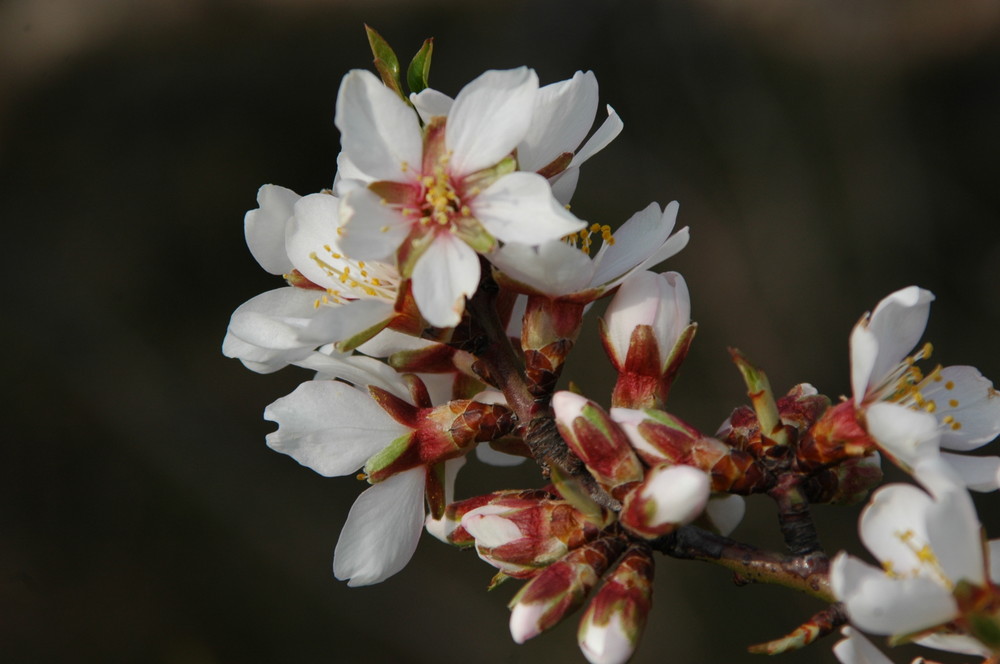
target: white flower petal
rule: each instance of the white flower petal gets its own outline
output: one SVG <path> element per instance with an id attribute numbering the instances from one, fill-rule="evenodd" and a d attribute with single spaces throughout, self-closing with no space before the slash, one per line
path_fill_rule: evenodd
<path id="1" fill-rule="evenodd" d="M 851 368 L 851 382 L 853 398 L 855 405 L 860 407 L 868 394 L 869 388 L 873 382 L 873 369 L 878 358 L 879 350 L 878 341 L 875 335 L 865 324 L 866 319 L 862 319 L 852 330 L 849 340 L 849 348 Z"/>
<path id="2" fill-rule="evenodd" d="M 362 70 L 352 70 L 342 80 L 336 103 L 335 123 L 341 134 L 342 149 L 355 167 L 371 179 L 404 182 L 413 181 L 415 169 L 420 167 L 422 160 L 422 136 L 417 115 L 397 94 L 388 88 L 370 72 Z"/>
<path id="3" fill-rule="evenodd" d="M 432 325 L 438 327 L 453 327 L 459 323 L 464 309 L 465 298 L 472 295 L 478 286 L 480 271 L 478 255 L 462 241 L 447 233 L 442 233 L 437 236 L 417 261 L 412 274 L 413 295 L 422 316 Z"/>
<path id="4" fill-rule="evenodd" d="M 534 245 L 557 239 L 580 230 L 586 226 L 554 199 L 546 179 L 534 173 L 515 172 L 500 178 L 469 203 L 472 213 L 492 235 L 503 241 Z"/>
<path id="5" fill-rule="evenodd" d="M 341 382 L 321 380 L 304 382 L 290 394 L 274 402 L 265 409 L 264 418 L 278 423 L 278 430 L 267 435 L 267 445 L 276 451 L 287 454 L 303 465 L 325 476 L 338 476 L 352 473 L 364 465 L 368 458 L 410 430 L 394 420 L 364 392 Z"/>
<path id="6" fill-rule="evenodd" d="M 453 99 L 447 95 L 431 88 L 426 88 L 418 93 L 411 93 L 409 99 L 416 109 L 422 121 L 426 124 L 435 116 L 448 116 L 454 103 Z"/>
<path id="7" fill-rule="evenodd" d="M 406 350 L 418 350 L 436 345 L 436 342 L 422 339 L 390 329 L 385 329 L 370 340 L 359 346 L 357 350 L 369 356 L 379 358 L 387 358 L 394 353 Z"/>
<path id="8" fill-rule="evenodd" d="M 246 242 L 251 253 L 260 265 L 269 273 L 279 275 L 290 272 L 292 265 L 285 250 L 285 230 L 286 224 L 293 213 L 293 207 L 299 196 L 292 190 L 282 187 L 268 184 L 259 188 L 257 195 L 258 208 L 247 212 L 244 218 L 244 230 Z"/>
<path id="9" fill-rule="evenodd" d="M 261 366 L 267 366 L 269 373 L 309 354 L 320 342 L 303 341 L 301 334 L 316 313 L 315 303 L 319 292 L 290 287 L 284 287 L 262 293 L 250 299 L 235 310 L 231 318 L 223 344 L 223 355 Z"/>
<path id="10" fill-rule="evenodd" d="M 894 664 L 866 638 L 858 631 L 849 627 L 844 627 L 841 632 L 845 638 L 837 643 L 833 648 L 834 654 L 842 664 Z"/>
<path id="11" fill-rule="evenodd" d="M 398 210 L 383 204 L 379 196 L 367 189 L 357 189 L 348 192 L 341 200 L 340 214 L 343 233 L 340 238 L 340 244 L 346 254 L 357 260 L 381 260 L 390 258 L 410 232 L 411 224 Z"/>
<path id="12" fill-rule="evenodd" d="M 580 173 L 580 169 L 576 167 L 572 167 L 555 176 L 549 180 L 553 196 L 560 205 L 567 206 L 570 202 L 578 184 Z"/>
<path id="13" fill-rule="evenodd" d="M 560 240 L 553 240 L 539 245 L 529 245 L 513 242 L 505 245 L 489 256 L 490 261 L 506 275 L 512 279 L 540 292 L 552 296 L 566 295 L 586 289 L 590 284 L 594 268 L 592 261 L 586 253 Z"/>
<path id="14" fill-rule="evenodd" d="M 610 105 L 607 106 L 608 117 L 605 121 L 576 154 L 570 164 L 572 168 L 578 167 L 598 152 L 602 150 L 616 138 L 623 128 L 623 123 L 618 115 Z"/>
<path id="15" fill-rule="evenodd" d="M 685 281 L 678 273 L 665 273 L 661 275 L 646 271 L 634 273 L 624 281 L 605 311 L 606 337 L 609 347 L 613 350 L 619 366 L 624 366 L 633 332 L 638 325 L 650 325 L 657 343 L 661 363 L 665 362 L 683 330 L 690 324 L 690 298 Z"/>
<path id="16" fill-rule="evenodd" d="M 624 664 L 629 660 L 636 648 L 636 644 L 628 634 L 634 633 L 634 629 L 628 629 L 623 625 L 620 614 L 612 613 L 607 623 L 602 625 L 594 621 L 587 624 L 585 628 L 581 624 L 579 646 L 582 653 L 590 664 Z"/>
<path id="17" fill-rule="evenodd" d="M 952 582 L 966 581 L 979 586 L 984 585 L 986 569 L 983 558 L 981 538 L 982 528 L 970 496 L 963 485 L 951 484 L 946 490 L 937 487 L 934 501 L 927 511 L 927 524 L 928 542 L 939 566 Z"/>
<path id="18" fill-rule="evenodd" d="M 706 473 L 691 466 L 678 465 L 674 466 L 658 466 L 647 471 L 641 492 L 642 497 L 650 502 L 654 507 L 654 512 L 647 515 L 647 524 L 653 527 L 658 527 L 664 524 L 687 524 L 699 516 L 704 510 L 711 491 L 711 481 Z"/>
<path id="19" fill-rule="evenodd" d="M 303 359 L 295 362 L 296 366 L 300 366 L 317 372 L 315 380 L 342 380 L 352 384 L 363 390 L 373 385 L 383 389 L 412 404 L 412 399 L 407 385 L 393 368 L 375 358 L 344 353 L 333 353 L 315 352 Z"/>
<path id="20" fill-rule="evenodd" d="M 877 441 L 881 448 L 898 461 L 911 468 L 924 459 L 938 457 L 940 430 L 936 419 L 928 413 L 911 409 L 894 403 L 879 402 L 869 406 L 865 412 L 868 433 Z"/>
<path id="21" fill-rule="evenodd" d="M 930 305 L 934 298 L 933 293 L 915 286 L 910 286 L 891 294 L 878 303 L 868 322 L 868 327 L 877 339 L 878 354 L 871 372 L 870 384 L 879 382 L 907 356 L 923 335 L 929 315 Z"/>
<path id="22" fill-rule="evenodd" d="M 446 147 L 453 152 L 450 163 L 453 174 L 464 176 L 494 165 L 511 153 L 525 135 L 530 125 L 538 81 L 534 71 L 525 67 L 515 69 L 487 71 L 468 84 L 459 92 L 449 113 L 445 134 Z"/>
<path id="23" fill-rule="evenodd" d="M 469 511 L 462 517 L 461 526 L 475 538 L 477 547 L 488 548 L 493 548 L 505 545 L 518 540 L 524 536 L 515 522 L 504 515 L 511 511 L 509 507 L 498 505 L 486 505 Z"/>
<path id="24" fill-rule="evenodd" d="M 987 658 L 994 654 L 992 651 L 973 637 L 965 634 L 934 633 L 913 641 L 919 645 L 945 651 L 982 657 Z M 929 660 L 914 660 L 913 664 L 918 664 Z"/>
<path id="25" fill-rule="evenodd" d="M 424 494 L 426 471 L 422 466 L 398 474 L 369 488 L 358 497 L 351 509 L 335 549 L 333 569 L 337 579 L 349 580 L 348 585 L 353 587 L 378 583 L 403 569 L 415 551 L 424 522 Z"/>
<path id="26" fill-rule="evenodd" d="M 921 387 L 921 395 L 927 401 L 933 401 L 935 406 L 934 414 L 943 424 L 941 439 L 941 447 L 962 451 L 975 449 L 992 440 L 1000 433 L 1000 395 L 993 388 L 992 382 L 983 376 L 976 368 L 969 366 L 950 366 L 942 369 L 937 377 L 924 383 Z"/>
<path id="27" fill-rule="evenodd" d="M 941 457 L 951 468 L 957 472 L 968 489 L 981 492 L 991 492 L 1000 488 L 1000 457 L 994 456 L 971 456 L 946 453 L 942 453 Z"/>
<path id="28" fill-rule="evenodd" d="M 481 443 L 475 447 L 475 453 L 478 460 L 488 465 L 499 467 L 510 467 L 522 464 L 527 458 L 506 453 L 495 450 L 486 443 Z"/>
<path id="29" fill-rule="evenodd" d="M 865 631 L 877 634 L 907 634 L 936 626 L 950 621 L 957 616 L 957 606 L 954 599 L 946 588 L 924 577 L 899 579 L 889 577 L 881 570 L 841 552 L 832 561 L 830 574 L 831 584 L 835 594 L 845 605 L 851 621 Z"/>
<path id="30" fill-rule="evenodd" d="M 611 283 L 639 266 L 645 261 L 655 255 L 667 240 L 675 224 L 678 207 L 676 202 L 669 204 L 663 212 L 655 201 L 630 217 L 614 234 L 614 244 L 604 244 L 594 259 L 598 266 L 594 276 L 594 284 Z"/>
<path id="31" fill-rule="evenodd" d="M 930 572 L 918 555 L 922 548 L 929 543 L 927 528 L 927 516 L 934 499 L 918 487 L 906 484 L 891 484 L 881 488 L 874 493 L 868 506 L 863 510 L 859 523 L 859 531 L 862 541 L 880 562 L 888 565 L 894 574 L 911 575 Z"/>
<path id="32" fill-rule="evenodd" d="M 705 509 L 705 515 L 720 534 L 727 537 L 741 522 L 746 510 L 745 499 L 741 496 L 733 494 L 721 494 L 710 497 Z"/>
<path id="33" fill-rule="evenodd" d="M 314 347 L 323 343 L 338 342 L 348 340 L 363 332 L 382 327 L 388 323 L 394 314 L 393 303 L 383 300 L 355 300 L 340 304 L 331 303 L 320 306 L 315 315 L 301 333 L 302 340 L 318 340 Z"/>
<path id="34" fill-rule="evenodd" d="M 574 152 L 586 136 L 593 124 L 598 104 L 598 84 L 593 72 L 578 72 L 570 79 L 541 87 L 536 94 L 533 117 L 527 133 L 518 146 L 518 161 L 520 170 L 535 171 L 547 165 L 562 154 Z"/>
<path id="35" fill-rule="evenodd" d="M 299 199 L 295 206 L 295 213 L 287 227 L 285 242 L 287 253 L 295 269 L 312 282 L 325 288 L 336 288 L 340 286 L 336 276 L 319 264 L 318 259 L 331 264 L 341 265 L 330 255 L 340 251 L 338 244 L 338 229 L 340 224 L 339 199 L 327 194 L 312 194 Z M 324 246 L 331 247 L 330 251 L 325 250 Z"/>

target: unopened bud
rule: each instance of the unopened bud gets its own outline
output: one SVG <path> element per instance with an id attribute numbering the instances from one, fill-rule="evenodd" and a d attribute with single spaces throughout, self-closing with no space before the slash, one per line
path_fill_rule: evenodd
<path id="1" fill-rule="evenodd" d="M 647 539 L 654 539 L 668 533 L 698 517 L 704 510 L 711 491 L 710 481 L 707 474 L 693 467 L 660 465 L 648 471 L 645 480 L 625 496 L 619 518 L 622 526 L 634 534 Z"/>
<path id="2" fill-rule="evenodd" d="M 502 503 L 484 505 L 468 512 L 461 518 L 461 527 L 475 539 L 477 552 L 480 558 L 514 578 L 527 578 L 535 575 L 540 569 L 548 566 L 573 549 L 595 538 L 603 525 L 594 524 L 565 500 L 543 499 L 518 501 L 516 505 Z"/>
<path id="3" fill-rule="evenodd" d="M 633 654 L 637 646 L 651 606 L 654 563 L 648 550 L 643 545 L 633 545 L 625 554 L 590 603 L 581 621 L 578 631 L 578 643 L 583 654 L 591 664 L 624 664 Z"/>
<path id="4" fill-rule="evenodd" d="M 520 644 L 552 627 L 581 605 L 586 597 L 624 548 L 625 541 L 617 537 L 604 537 L 581 546 L 547 567 L 525 585 L 510 602 L 511 613 L 510 628 L 514 641 Z"/>
<path id="5" fill-rule="evenodd" d="M 854 457 L 862 457 L 877 449 L 877 445 L 858 418 L 854 401 L 844 401 L 826 411 L 813 426 L 799 445 L 797 453 L 800 464 L 807 468 L 813 468 L 833 464 Z"/>
<path id="6" fill-rule="evenodd" d="M 641 480 L 643 476 L 643 467 L 633 451 L 626 435 L 602 408 L 595 403 L 568 390 L 555 393 L 552 402 L 558 430 L 569 447 L 584 463 L 592 475 L 603 488 L 619 499 L 629 485 Z"/>
<path id="7" fill-rule="evenodd" d="M 461 547 L 467 547 L 475 544 L 475 538 L 461 524 L 462 518 L 473 510 L 488 505 L 499 505 L 509 509 L 525 508 L 543 499 L 556 500 L 556 495 L 544 489 L 529 489 L 527 490 L 503 490 L 451 503 L 446 508 L 442 519 L 427 524 L 428 531 L 442 541 Z"/>

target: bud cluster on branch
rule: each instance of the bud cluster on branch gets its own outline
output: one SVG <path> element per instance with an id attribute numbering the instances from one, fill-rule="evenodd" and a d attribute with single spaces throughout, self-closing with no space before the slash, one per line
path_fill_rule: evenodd
<path id="1" fill-rule="evenodd" d="M 972 367 L 926 365 L 932 349 L 921 342 L 934 296 L 915 285 L 890 294 L 856 324 L 850 336 L 851 396 L 832 400 L 804 382 L 776 395 L 765 373 L 735 349 L 730 353 L 749 395 L 714 432 L 701 431 L 669 408 L 668 398 L 696 335 L 688 288 L 681 274 L 652 269 L 688 245 L 688 228 L 674 230 L 679 205 L 650 203 L 618 226 L 583 220 L 568 208 L 583 164 L 617 136 L 623 124 L 611 106 L 597 128 L 598 84 L 591 71 L 542 87 L 531 68 L 486 71 L 451 97 L 428 86 L 433 41 L 426 41 L 403 74 L 396 54 L 375 31 L 367 29 L 378 75 L 356 69 L 343 77 L 335 106 L 342 147 L 331 189 L 303 196 L 276 185 L 264 185 L 245 221 L 246 240 L 255 259 L 287 284 L 252 298 L 233 312 L 222 350 L 260 374 L 295 365 L 315 374 L 264 411 L 277 427 L 266 444 L 324 476 L 356 475 L 370 484 L 353 505 L 336 546 L 333 573 L 353 586 L 377 583 L 405 568 L 424 529 L 447 544 L 471 549 L 496 570 L 493 585 L 512 578 L 526 582 L 510 602 L 510 634 L 521 644 L 583 608 L 577 638 L 590 663 L 621 663 L 632 657 L 650 613 L 656 555 L 706 561 L 731 569 L 737 582 L 774 583 L 818 597 L 829 605 L 788 635 L 750 648 L 772 654 L 800 647 L 844 627 L 834 653 L 845 663 L 889 661 L 861 632 L 996 660 L 1000 647 L 1000 554 L 998 542 L 986 540 L 968 491 L 994 492 L 1000 485 L 1000 458 L 968 454 L 1000 435 L 1000 401 L 990 382 Z M 599 323 L 604 349 L 618 376 L 604 405 L 575 391 L 557 389 L 591 303 L 612 297 Z M 865 502 L 859 526 L 862 541 L 883 567 L 822 549 L 809 506 L 816 504 L 854 505 Z M 454 479 L 471 451 L 483 463 L 508 466 L 531 458 L 539 467 L 540 487 L 508 488 L 455 500 Z M 768 551 L 731 538 L 752 493 L 774 500 L 786 551 Z M 883 458 L 905 470 L 917 483 L 881 487 Z"/>

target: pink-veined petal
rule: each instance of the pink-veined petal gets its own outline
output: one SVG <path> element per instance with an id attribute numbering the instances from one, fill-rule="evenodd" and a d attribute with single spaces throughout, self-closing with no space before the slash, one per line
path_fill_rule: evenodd
<path id="1" fill-rule="evenodd" d="M 493 166 L 513 151 L 525 135 L 531 122 L 538 81 L 534 71 L 525 67 L 510 70 L 493 70 L 485 72 L 468 84 L 459 92 L 449 113 L 445 134 L 446 147 L 452 152 L 450 167 L 455 174 L 462 176 Z"/>
<path id="2" fill-rule="evenodd" d="M 358 497 L 351 509 L 335 549 L 333 569 L 337 579 L 348 580 L 348 585 L 354 587 L 378 583 L 403 569 L 415 551 L 424 522 L 425 467 L 420 466 L 398 474 L 369 488 Z"/>
<path id="3" fill-rule="evenodd" d="M 538 89 L 531 124 L 525 136 L 518 146 L 518 162 L 520 170 L 535 171 L 547 165 L 562 154 L 575 152 L 593 125 L 598 103 L 598 84 L 594 73 L 577 71 L 571 79 L 547 85 Z"/>
<path id="4" fill-rule="evenodd" d="M 336 103 L 335 123 L 341 134 L 342 149 L 355 167 L 371 179 L 406 182 L 414 180 L 414 169 L 419 169 L 422 161 L 422 136 L 417 115 L 414 110 L 370 72 L 362 70 L 351 70 L 342 80 Z"/>
<path id="5" fill-rule="evenodd" d="M 289 272 L 293 266 L 285 250 L 285 229 L 299 195 L 288 188 L 267 184 L 259 188 L 257 195 L 258 208 L 247 212 L 244 218 L 244 233 L 249 250 L 257 262 L 269 273 L 279 275 Z"/>
<path id="6" fill-rule="evenodd" d="M 514 172 L 500 178 L 469 202 L 472 213 L 492 235 L 504 242 L 515 242 L 531 245 L 535 245 L 558 239 L 582 229 L 587 225 L 578 219 L 556 201 L 545 178 L 534 173 Z"/>
<path id="7" fill-rule="evenodd" d="M 367 393 L 338 381 L 319 380 L 302 383 L 295 391 L 271 404 L 265 409 L 264 418 L 278 423 L 278 430 L 267 435 L 267 445 L 276 451 L 289 455 L 301 464 L 325 476 L 338 476 L 351 473 L 363 466 L 367 459 L 409 430 L 390 417 Z"/>
<path id="8" fill-rule="evenodd" d="M 462 318 L 465 298 L 472 295 L 478 286 L 480 274 L 479 256 L 469 246 L 449 233 L 440 233 L 418 259 L 412 274 L 413 295 L 422 316 L 432 325 L 443 328 L 456 326 Z"/>
<path id="9" fill-rule="evenodd" d="M 341 200 L 340 215 L 342 227 L 341 246 L 346 254 L 356 260 L 382 260 L 390 258 L 410 232 L 411 224 L 397 209 L 382 203 L 382 199 L 368 188 L 349 191 Z"/>

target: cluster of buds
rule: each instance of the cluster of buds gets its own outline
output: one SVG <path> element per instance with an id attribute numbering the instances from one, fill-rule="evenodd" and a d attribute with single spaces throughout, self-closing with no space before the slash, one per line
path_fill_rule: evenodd
<path id="1" fill-rule="evenodd" d="M 1000 651 L 1000 599 L 968 491 L 1000 488 L 1000 458 L 964 455 L 1000 434 L 1000 401 L 990 382 L 971 367 L 917 368 L 931 353 L 927 344 L 911 354 L 924 332 L 932 294 L 915 286 L 892 293 L 858 323 L 851 335 L 851 396 L 835 403 L 804 382 L 777 398 L 765 374 L 736 350 L 730 352 L 746 385 L 749 403 L 737 406 L 714 434 L 706 434 L 668 409 L 667 401 L 696 333 L 688 287 L 680 273 L 651 271 L 688 244 L 688 228 L 674 229 L 679 205 L 650 203 L 614 230 L 607 224 L 584 221 L 568 210 L 582 164 L 612 141 L 623 126 L 614 111 L 591 133 L 598 107 L 597 79 L 589 71 L 543 87 L 532 69 L 487 71 L 452 97 L 428 87 L 433 41 L 425 42 L 404 73 L 389 44 L 368 29 L 377 75 L 354 69 L 341 82 L 335 116 L 342 147 L 332 188 L 305 196 L 266 184 L 245 220 L 246 241 L 259 264 L 287 284 L 243 303 L 232 316 L 222 351 L 260 374 L 295 365 L 316 373 L 264 412 L 279 428 L 267 436 L 268 446 L 325 476 L 354 475 L 369 485 L 350 510 L 334 554 L 334 575 L 352 585 L 376 584 L 406 567 L 424 529 L 448 544 L 472 550 L 497 570 L 493 582 L 525 581 L 511 603 L 510 633 L 518 644 L 545 631 L 586 604 L 578 632 L 579 648 L 591 663 L 620 664 L 632 656 L 650 611 L 655 554 L 714 562 L 735 572 L 738 580 L 776 583 L 820 597 L 830 605 L 787 636 L 753 648 L 772 653 L 802 646 L 850 621 L 864 631 L 995 658 Z M 862 515 L 862 538 L 889 571 L 888 576 L 842 553 L 832 560 L 820 546 L 809 505 L 862 503 L 881 481 L 883 456 L 910 473 L 924 488 L 894 486 L 878 491 Z M 606 409 L 597 401 L 557 386 L 592 302 L 613 295 L 600 325 L 604 348 L 618 375 Z M 455 476 L 471 454 L 486 464 L 511 465 L 530 457 L 540 469 L 542 488 L 506 489 L 455 500 Z M 774 499 L 787 552 L 768 552 L 730 538 L 752 493 Z M 836 651 L 845 663 L 876 661 L 874 648 L 854 629 Z M 896 602 L 886 610 L 873 587 Z M 908 596 L 927 602 L 907 607 Z"/>

